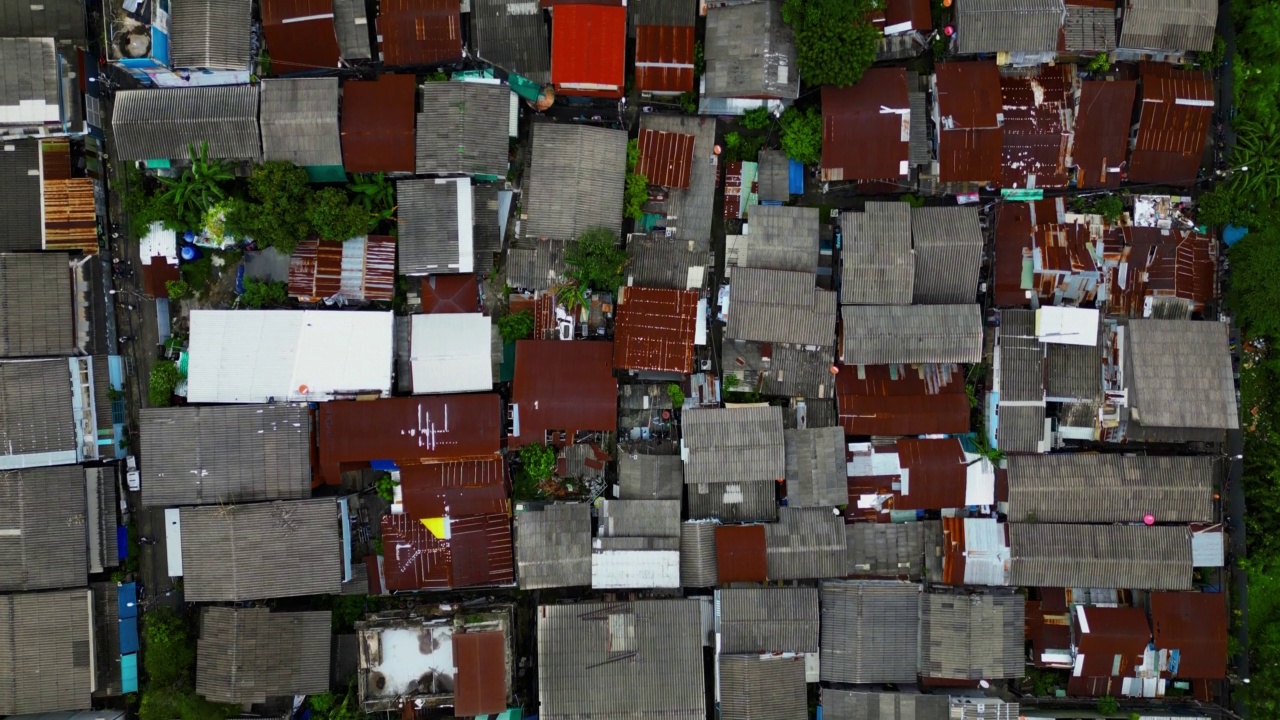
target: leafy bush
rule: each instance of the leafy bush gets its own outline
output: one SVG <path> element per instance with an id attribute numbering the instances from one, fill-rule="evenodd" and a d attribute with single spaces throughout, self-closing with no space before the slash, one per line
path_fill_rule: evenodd
<path id="1" fill-rule="evenodd" d="M 367 234 L 369 225 L 369 214 L 361 205 L 353 204 L 343 190 L 332 187 L 326 187 L 313 194 L 307 208 L 307 219 L 314 233 L 326 240 L 340 242 Z"/>
<path id="2" fill-rule="evenodd" d="M 183 279 L 166 281 L 165 285 L 168 296 L 171 300 L 180 300 L 190 297 L 192 293 L 190 285 Z"/>
<path id="3" fill-rule="evenodd" d="M 675 383 L 670 383 L 667 388 L 667 392 L 674 408 L 678 409 L 683 407 L 685 396 L 681 387 Z"/>
<path id="4" fill-rule="evenodd" d="M 782 149 L 788 157 L 807 165 L 821 162 L 823 122 L 821 113 L 815 108 L 811 107 L 803 111 L 793 106 L 785 111 L 781 117 L 782 133 L 781 141 Z"/>
<path id="5" fill-rule="evenodd" d="M 150 687 L 175 687 L 190 683 L 195 663 L 194 642 L 181 618 L 167 608 L 157 608 L 147 613 L 143 619 L 143 666 Z"/>
<path id="6" fill-rule="evenodd" d="M 743 136 L 736 132 L 730 132 L 725 135 L 726 160 L 730 162 L 739 161 L 754 161 L 764 143 L 764 138 L 759 136 Z"/>
<path id="7" fill-rule="evenodd" d="M 500 334 L 504 342 L 511 342 L 532 337 L 535 326 L 534 317 L 531 311 L 525 310 L 515 313 L 508 313 L 499 318 L 497 323 Z"/>
<path id="8" fill-rule="evenodd" d="M 759 130 L 768 127 L 770 123 L 770 114 L 767 107 L 758 107 L 744 113 L 741 119 L 741 124 L 744 128 L 752 130 Z"/>
<path id="9" fill-rule="evenodd" d="M 252 239 L 261 247 L 271 246 L 286 254 L 292 253 L 298 242 L 310 236 L 312 230 L 307 211 L 314 194 L 309 184 L 309 178 L 305 170 L 287 162 L 273 161 L 257 166 L 248 181 L 249 194 L 254 203 L 234 198 L 229 204 L 226 221 L 226 230 L 233 236 Z"/>
<path id="10" fill-rule="evenodd" d="M 648 178 L 644 175 L 633 173 L 627 173 L 625 182 L 624 203 L 624 216 L 633 220 L 640 220 L 643 216 L 643 206 L 648 200 Z"/>
<path id="11" fill-rule="evenodd" d="M 171 404 L 174 391 L 183 378 L 180 371 L 175 363 L 165 360 L 159 360 L 152 368 L 149 379 L 148 399 L 151 407 L 166 407 Z"/>
<path id="12" fill-rule="evenodd" d="M 521 448 L 519 452 L 519 459 L 523 473 L 536 482 L 540 482 L 550 478 L 554 475 L 557 462 L 557 453 L 554 447 L 538 444 L 530 444 Z"/>
<path id="13" fill-rule="evenodd" d="M 617 239 L 613 232 L 606 228 L 593 228 L 584 232 L 565 254 L 565 262 L 568 267 L 567 274 L 579 287 L 606 292 L 615 292 L 623 281 L 622 271 L 628 259 L 625 251 L 617 246 Z"/>
<path id="14" fill-rule="evenodd" d="M 388 503 L 394 502 L 395 492 L 395 488 L 400 484 L 388 473 L 383 473 L 375 482 L 376 495 Z"/>
<path id="15" fill-rule="evenodd" d="M 138 713 L 140 720 L 173 720 L 177 718 L 184 720 L 224 720 L 241 714 L 240 707 L 210 702 L 196 694 L 192 688 L 157 688 L 147 685 L 141 695 L 141 702 Z"/>
<path id="16" fill-rule="evenodd" d="M 210 288 L 214 282 L 214 269 L 211 256 L 207 255 L 196 260 L 188 262 L 182 262 L 179 267 L 182 280 L 188 285 L 188 289 L 193 296 L 201 294 Z"/>
<path id="17" fill-rule="evenodd" d="M 634 172 L 640 158 L 640 152 L 637 139 L 630 139 L 627 145 L 627 172 Z"/>
<path id="18" fill-rule="evenodd" d="M 694 64 L 695 78 L 702 77 L 705 73 L 705 59 L 703 42 L 699 40 L 694 43 Z"/>
<path id="19" fill-rule="evenodd" d="M 284 306 L 288 301 L 287 283 L 279 281 L 264 281 L 253 278 L 244 278 L 244 292 L 240 297 L 241 302 L 248 308 L 258 309 Z"/>
<path id="20" fill-rule="evenodd" d="M 1108 195 L 1097 196 L 1087 204 L 1087 213 L 1100 215 L 1109 222 L 1115 223 L 1123 216 L 1125 209 L 1123 198 L 1119 195 L 1107 194 Z"/>
<path id="21" fill-rule="evenodd" d="M 1117 699 L 1111 696 L 1104 696 L 1098 699 L 1097 705 L 1097 709 L 1100 714 L 1109 716 L 1119 712 L 1119 705 Z"/>
<path id="22" fill-rule="evenodd" d="M 1086 66 L 1087 71 L 1094 73 L 1104 73 L 1110 70 L 1111 66 L 1110 56 L 1106 53 L 1100 53 L 1091 59 Z"/>
<path id="23" fill-rule="evenodd" d="M 694 115 L 698 114 L 698 100 L 696 92 L 691 91 L 683 93 L 678 97 L 677 102 L 685 114 Z"/>
<path id="24" fill-rule="evenodd" d="M 881 33 L 868 21 L 868 14 L 876 5 L 875 0 L 783 0 L 782 19 L 793 27 L 797 51 L 797 66 L 802 79 L 811 86 L 827 85 L 846 86 L 854 84 L 873 63 Z"/>

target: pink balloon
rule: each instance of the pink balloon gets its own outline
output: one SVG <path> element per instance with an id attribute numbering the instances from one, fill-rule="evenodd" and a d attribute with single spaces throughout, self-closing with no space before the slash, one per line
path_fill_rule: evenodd
<path id="1" fill-rule="evenodd" d="M 1145 514 L 1143 518 L 1144 523 L 1149 526 L 1154 525 L 1155 521 L 1154 515 L 1150 514 Z"/>

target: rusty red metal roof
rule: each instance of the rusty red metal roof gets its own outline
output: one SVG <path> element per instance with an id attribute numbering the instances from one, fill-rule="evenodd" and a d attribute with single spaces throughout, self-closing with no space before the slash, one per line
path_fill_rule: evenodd
<path id="1" fill-rule="evenodd" d="M 461 717 L 492 715 L 505 711 L 507 707 L 507 682 L 506 643 L 504 634 L 500 632 L 455 633 L 452 638 L 454 673 L 454 714 Z"/>
<path id="2" fill-rule="evenodd" d="M 377 27 L 382 40 L 383 63 L 388 66 L 413 66 L 432 65 L 454 61 L 463 58 L 460 25 L 460 3 L 449 0 L 381 0 Z"/>
<path id="3" fill-rule="evenodd" d="M 1206 73 L 1182 70 L 1166 63 L 1142 62 L 1140 66 L 1141 92 L 1141 108 L 1135 144 L 1131 156 L 1128 180 L 1135 183 L 1157 183 L 1165 185 L 1194 185 L 1203 158 L 1214 108 L 1213 84 Z"/>
<path id="4" fill-rule="evenodd" d="M 1079 223 L 1042 223 L 1034 229 L 1034 246 L 1040 262 L 1040 270 L 1045 273 L 1070 273 L 1093 272 L 1098 269 L 1094 258 L 1090 251 L 1089 226 Z"/>
<path id="5" fill-rule="evenodd" d="M 824 86 L 821 90 L 823 121 L 822 173 L 823 180 L 880 180 L 903 177 L 908 174 L 909 123 L 910 119 L 906 70 L 902 68 L 873 68 L 868 70 L 856 84 L 842 88 Z"/>
<path id="6" fill-rule="evenodd" d="M 695 334 L 699 296 L 699 292 L 635 287 L 625 287 L 620 290 L 616 307 L 613 364 L 615 368 L 634 370 L 647 370 L 688 374 L 693 368 Z"/>
<path id="7" fill-rule="evenodd" d="M 694 62 L 695 26 L 659 26 L 641 25 L 636 27 L 635 66 L 635 85 L 639 91 L 675 94 L 693 91 L 694 85 Z"/>
<path id="8" fill-rule="evenodd" d="M 933 388 L 910 366 L 902 366 L 895 379 L 890 366 L 863 366 L 861 379 L 857 366 L 845 366 L 836 377 L 837 406 L 841 425 L 849 435 L 911 435 L 968 432 L 970 410 L 964 384 L 958 377 L 945 384 Z"/>
<path id="9" fill-rule="evenodd" d="M 943 517 L 941 521 L 943 533 L 942 543 L 943 561 L 943 584 L 957 586 L 964 586 L 966 563 L 966 543 L 964 529 L 964 519 L 959 517 Z"/>
<path id="10" fill-rule="evenodd" d="M 617 98 L 622 97 L 625 81 L 625 68 L 627 11 L 625 7 L 584 4 L 568 4 L 555 7 L 552 27 L 551 78 L 557 94 Z"/>
<path id="11" fill-rule="evenodd" d="M 261 0 L 260 9 L 272 74 L 277 75 L 337 68 L 340 54 L 337 41 L 332 0 Z"/>
<path id="12" fill-rule="evenodd" d="M 1152 592 L 1150 598 L 1150 607 L 1155 647 L 1161 650 L 1178 650 L 1179 662 L 1176 677 L 1180 679 L 1219 679 L 1226 676 L 1228 626 L 1225 595 L 1218 593 L 1175 592 Z"/>
<path id="13" fill-rule="evenodd" d="M 345 169 L 353 173 L 391 172 L 415 172 L 415 139 L 416 81 L 413 75 L 382 74 L 376 81 L 346 81 L 342 86 L 341 142 Z"/>
<path id="14" fill-rule="evenodd" d="M 1112 81 L 1086 81 L 1082 83 L 1075 126 L 1075 139 L 1072 155 L 1077 168 L 1077 186 L 1082 189 L 1119 187 L 1122 180 L 1128 146 L 1130 123 L 1138 84 L 1133 81 L 1116 80 Z"/>
<path id="15" fill-rule="evenodd" d="M 87 255 L 98 254 L 98 228 L 93 179 L 86 177 L 72 178 L 70 143 L 65 139 L 52 139 L 40 142 L 44 239 L 43 244 L 44 250 L 79 251 Z"/>
<path id="16" fill-rule="evenodd" d="M 895 508 L 908 510 L 927 509 L 937 510 L 966 507 L 967 465 L 961 444 L 956 438 L 934 439 L 904 439 L 896 441 L 900 465 L 908 472 L 908 494 L 897 493 Z"/>
<path id="17" fill-rule="evenodd" d="M 743 164 L 740 160 L 726 163 L 725 178 L 724 203 L 724 216 L 730 219 L 739 218 L 743 191 L 742 184 L 742 172 Z"/>
<path id="18" fill-rule="evenodd" d="M 926 32 L 932 28 L 932 18 L 929 0 L 887 0 L 883 11 L 886 27 L 898 26 L 909 23 L 914 30 Z"/>
<path id="19" fill-rule="evenodd" d="M 382 559 L 384 587 L 388 592 L 483 586 L 503 585 L 515 582 L 509 517 L 502 515 L 477 516 L 450 520 L 448 538 L 437 538 L 422 522 L 404 514 L 383 515 L 381 526 L 384 553 Z"/>
<path id="20" fill-rule="evenodd" d="M 454 520 L 450 523 L 451 535 L 450 539 L 453 563 L 452 574 L 452 587 L 469 587 L 514 584 L 514 559 L 510 516 L 505 514 L 491 514 Z"/>
<path id="21" fill-rule="evenodd" d="M 288 293 L 303 302 L 319 302 L 338 295 L 350 300 L 390 301 L 394 298 L 396 246 L 394 238 L 387 236 L 371 236 L 342 243 L 327 242 L 314 239 L 300 242 L 291 257 L 288 278 Z"/>
<path id="22" fill-rule="evenodd" d="M 1121 288 L 1119 281 L 1119 268 L 1112 269 L 1112 297 L 1108 298 L 1108 312 L 1142 318 L 1147 297 L 1174 297 L 1189 301 L 1193 310 L 1202 310 L 1205 304 L 1216 295 L 1216 263 L 1213 238 L 1193 232 L 1132 227 L 1124 229 L 1130 245 L 1122 251 L 1122 259 L 1127 265 L 1127 283 Z"/>
<path id="23" fill-rule="evenodd" d="M 423 277 L 421 283 L 421 293 L 422 313 L 427 314 L 451 314 L 479 312 L 479 290 L 476 275 L 460 274 L 458 275 L 431 275 Z"/>
<path id="24" fill-rule="evenodd" d="M 361 467 L 372 461 L 389 459 L 402 467 L 442 460 L 487 459 L 500 453 L 502 426 L 502 399 L 497 393 L 461 394 L 322 403 L 317 411 L 318 474 L 326 484 L 340 484 L 343 464 Z"/>
<path id="25" fill-rule="evenodd" d="M 514 376 L 511 395 L 513 423 L 518 425 L 518 435 L 513 432 L 508 441 L 513 449 L 532 443 L 550 443 L 560 446 L 573 443 L 575 434 L 581 431 L 614 431 L 617 425 L 617 383 L 612 371 L 613 343 L 592 341 L 522 340 L 517 342 Z M 556 437 L 548 437 L 548 431 L 556 431 Z"/>
<path id="26" fill-rule="evenodd" d="M 1134 669 L 1142 663 L 1143 654 L 1151 640 L 1151 633 L 1146 614 L 1142 609 L 1127 607 L 1079 607 L 1072 615 L 1077 643 L 1077 654 L 1084 656 L 1079 666 L 1083 676 L 1122 676 L 1131 675 Z M 1083 625 L 1080 619 L 1082 612 L 1084 617 Z"/>
<path id="27" fill-rule="evenodd" d="M 692 169 L 694 136 L 689 134 L 641 129 L 638 138 L 639 159 L 636 172 L 645 176 L 650 184 L 670 188 L 688 188 Z"/>
<path id="28" fill-rule="evenodd" d="M 178 266 L 170 264 L 164 256 L 156 256 L 151 258 L 149 263 L 142 266 L 143 288 L 145 293 L 154 297 L 169 297 L 166 282 L 181 280 L 181 274 Z"/>
<path id="29" fill-rule="evenodd" d="M 995 233 L 994 303 L 1001 307 L 1030 307 L 1029 289 L 1022 288 L 1023 261 L 1030 258 L 1034 227 L 1032 207 L 1029 203 L 1000 203 L 996 209 Z"/>
<path id="30" fill-rule="evenodd" d="M 1051 650 L 1067 651 L 1072 647 L 1070 617 L 1065 608 L 1054 608 L 1052 604 L 1042 599 L 1033 599 L 1025 602 L 1024 629 L 1026 638 L 1031 647 L 1031 663 L 1042 668 L 1046 663 L 1041 659 L 1044 652 Z"/>
<path id="31" fill-rule="evenodd" d="M 1000 77 L 1003 119 L 1001 186 L 1006 188 L 1049 187 L 1065 187 L 1069 180 L 1066 161 L 1070 150 L 1070 140 L 1073 129 L 1072 102 L 1075 68 L 1072 64 L 1042 67 L 1034 77 Z"/>
<path id="32" fill-rule="evenodd" d="M 725 525 L 717 527 L 715 532 L 718 574 L 719 584 L 734 582 L 766 582 L 767 568 L 765 531 L 764 525 Z"/>
<path id="33" fill-rule="evenodd" d="M 474 515 L 509 513 L 509 489 L 503 459 L 497 456 L 488 459 L 430 463 L 421 465 L 402 467 L 399 472 L 405 513 L 416 519 L 443 517 L 447 516 L 456 518 Z"/>
<path id="34" fill-rule="evenodd" d="M 1000 77 L 995 61 L 940 63 L 935 67 L 937 112 L 939 116 L 938 143 L 939 179 L 943 182 L 992 182 L 1001 178 L 1001 154 L 1003 135 L 998 116 L 1001 112 Z"/>

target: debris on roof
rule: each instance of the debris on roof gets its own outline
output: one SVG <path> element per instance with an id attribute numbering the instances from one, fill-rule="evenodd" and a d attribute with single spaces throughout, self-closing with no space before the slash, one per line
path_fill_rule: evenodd
<path id="1" fill-rule="evenodd" d="M 722 348 L 725 365 L 725 375 L 738 377 L 739 387 L 753 389 L 763 395 L 807 398 L 820 400 L 834 398 L 834 377 L 831 371 L 831 358 L 823 353 L 812 352 L 799 347 L 779 343 L 753 342 L 734 340 Z"/>
<path id="2" fill-rule="evenodd" d="M 841 88 L 830 86 L 822 87 L 823 133 L 821 178 L 828 181 L 853 180 L 889 180 L 909 178 L 911 165 L 908 151 L 912 120 L 909 105 L 907 77 L 905 68 L 870 68 L 856 84 Z"/>
<path id="3" fill-rule="evenodd" d="M 808 508 L 780 507 L 779 522 L 766 525 L 766 552 L 769 580 L 814 579 L 844 577 L 846 562 L 845 555 L 847 543 L 843 518 L 831 508 Z"/>
<path id="4" fill-rule="evenodd" d="M 848 435 L 914 435 L 944 433 L 963 433 L 969 431 L 970 407 L 959 366 L 946 364 L 926 364 L 915 366 L 889 365 L 844 366 L 836 377 L 836 396 L 840 423 Z"/>
<path id="5" fill-rule="evenodd" d="M 541 508 L 528 505 L 519 505 L 515 515 L 516 531 L 516 551 L 519 585 L 522 590 L 558 587 L 591 586 L 591 537 L 592 527 L 590 506 L 584 503 L 565 504 L 557 503 Z"/>
<path id="6" fill-rule="evenodd" d="M 703 94 L 709 98 L 757 98 L 793 100 L 799 95 L 799 73 L 795 71 L 796 59 L 795 39 L 791 27 L 782 21 L 781 3 L 776 0 L 765 0 L 761 2 L 710 7 L 706 13 L 706 33 L 705 44 L 706 72 L 703 79 Z"/>
<path id="7" fill-rule="evenodd" d="M 1073 152 L 1075 120 L 1073 113 L 1073 99 L 1078 92 L 1079 82 L 1074 65 L 1043 66 L 1030 77 L 1000 77 L 1000 86 L 1002 101 L 1003 135 L 1001 188 L 1030 188 L 1065 187 L 1069 180 L 1067 163 Z"/>
<path id="8" fill-rule="evenodd" d="M 957 509 L 973 506 L 990 506 L 995 504 L 995 468 L 986 460 L 972 453 L 966 453 L 960 441 L 954 438 L 899 438 L 894 446 L 873 446 L 869 443 L 852 443 L 848 444 L 847 485 L 848 503 L 861 509 L 882 514 L 892 510 L 934 510 Z M 890 485 L 884 488 L 881 479 L 889 480 Z"/>

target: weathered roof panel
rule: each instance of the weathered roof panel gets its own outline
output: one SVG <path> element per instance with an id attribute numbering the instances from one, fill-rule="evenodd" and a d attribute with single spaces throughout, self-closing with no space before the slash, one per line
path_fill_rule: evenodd
<path id="1" fill-rule="evenodd" d="M 975 363 L 982 359 L 982 325 L 979 305 L 949 305 L 889 306 L 846 306 L 841 309 L 844 337 L 843 362 L 852 365 L 943 363 Z"/>
<path id="2" fill-rule="evenodd" d="M 971 302 L 976 298 L 985 245 L 977 209 L 960 206 L 912 208 L 910 225 L 914 246 L 915 267 L 912 300 L 914 304 L 940 305 Z"/>
<path id="3" fill-rule="evenodd" d="M 508 166 L 509 141 L 506 124 L 500 121 L 509 111 L 511 92 L 509 86 L 462 82 L 426 82 L 421 87 L 421 111 L 417 116 L 416 155 L 416 173 L 426 175 L 463 174 L 505 176 Z"/>
<path id="4" fill-rule="evenodd" d="M 795 67 L 795 40 L 791 27 L 782 21 L 781 2 L 766 0 L 762 2 L 709 7 L 706 16 L 704 95 L 710 98 L 728 98 L 737 97 L 795 99 L 799 93 L 799 74 Z"/>
<path id="5" fill-rule="evenodd" d="M 911 303 L 917 261 L 912 250 L 912 210 L 906 203 L 867 201 L 864 213 L 845 212 L 839 217 L 843 231 L 841 289 L 841 304 L 905 305 Z"/>
<path id="6" fill-rule="evenodd" d="M 589 228 L 604 227 L 617 234 L 621 225 L 627 139 L 626 131 L 581 125 L 550 123 L 536 123 L 531 131 L 532 163 L 528 180 L 528 195 L 524 205 L 527 218 L 524 236 L 571 240 Z"/>
<path id="7" fill-rule="evenodd" d="M 311 78 L 307 79 L 267 79 L 262 82 L 261 121 L 264 159 L 268 161 L 286 161 L 299 166 L 342 166 L 342 154 L 338 111 L 339 87 L 338 78 Z"/>
<path id="8" fill-rule="evenodd" d="M 823 137 L 822 152 L 822 178 L 829 180 L 882 180 L 909 177 L 909 145 L 912 118 L 910 112 L 907 78 L 905 68 L 870 68 L 856 84 L 842 88 L 822 86 Z"/>
<path id="9" fill-rule="evenodd" d="M 1009 456 L 1009 515 L 1010 519 L 1042 522 L 1137 523 L 1150 513 L 1162 524 L 1213 520 L 1213 487 L 1219 470 L 1217 460 L 1208 456 L 1163 457 L 1084 454 L 1025 456 Z"/>
<path id="10" fill-rule="evenodd" d="M 851 683 L 912 683 L 916 681 L 918 658 L 917 644 L 921 598 L 920 585 L 888 581 L 841 581 L 821 583 L 821 681 L 826 682 Z"/>
<path id="11" fill-rule="evenodd" d="M 457 60 L 463 58 L 460 22 L 460 3 L 449 0 L 382 0 L 379 5 L 379 13 L 377 24 L 384 64 L 388 66 L 412 66 L 433 65 Z"/>
<path id="12" fill-rule="evenodd" d="M 586 503 L 566 504 L 557 503 L 543 508 L 523 508 L 515 515 L 517 540 L 516 551 L 519 585 L 522 590 L 557 587 L 591 586 L 591 524 L 590 508 Z"/>
<path id="13" fill-rule="evenodd" d="M 411 75 L 382 74 L 374 81 L 349 80 L 342 84 L 341 142 L 343 151 L 343 163 L 347 172 L 415 172 L 415 136 L 416 78 Z"/>
<path id="14" fill-rule="evenodd" d="M 1212 49 L 1218 14 L 1217 4 L 1212 0 L 1125 0 L 1118 47 L 1125 49 L 1164 52 L 1203 52 Z"/>
<path id="15" fill-rule="evenodd" d="M 720 652 L 724 654 L 809 653 L 819 650 L 819 593 L 817 588 L 760 588 L 722 589 L 717 591 L 719 611 L 718 626 L 720 637 Z"/>
<path id="16" fill-rule="evenodd" d="M 685 458 L 685 484 L 771 482 L 785 477 L 786 468 L 782 408 L 765 406 L 715 409 L 699 408 L 686 411 L 683 417 L 682 453 Z"/>
<path id="17" fill-rule="evenodd" d="M 1011 555 L 1010 583 L 1017 586 L 1118 588 L 1125 589 L 1190 589 L 1192 578 L 1191 535 L 1186 526 L 1082 525 L 1040 523 L 1011 523 L 1009 527 Z"/>
<path id="18" fill-rule="evenodd" d="M 172 159 L 189 159 L 193 147 L 198 153 L 207 142 L 209 159 L 261 161 L 262 149 L 258 120 L 259 102 L 259 86 L 243 85 L 123 90 L 116 92 L 112 120 L 117 156 L 123 160 Z"/>

